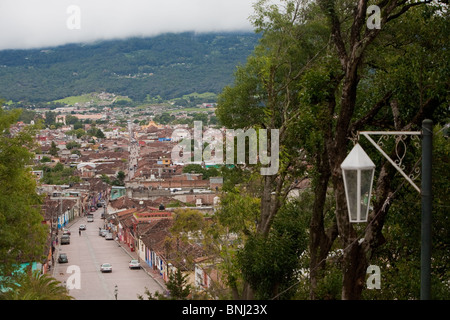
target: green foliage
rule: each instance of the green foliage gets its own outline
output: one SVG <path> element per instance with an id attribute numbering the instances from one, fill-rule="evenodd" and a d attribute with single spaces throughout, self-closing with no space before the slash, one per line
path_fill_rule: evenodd
<path id="1" fill-rule="evenodd" d="M 0 299 L 7 300 L 69 300 L 74 299 L 69 295 L 68 291 L 61 282 L 53 278 L 48 274 L 40 274 L 39 270 L 34 272 L 24 272 L 16 276 L 15 283 L 12 290 L 8 291 L 0 296 Z"/>
<path id="2" fill-rule="evenodd" d="M 74 125 L 80 121 L 77 117 L 70 115 L 66 115 L 66 116 L 65 120 L 67 125 Z"/>
<path id="3" fill-rule="evenodd" d="M 85 133 L 88 135 L 92 137 L 103 138 L 105 138 L 105 136 L 103 132 L 100 128 L 95 128 L 97 127 L 93 126 Z"/>
<path id="4" fill-rule="evenodd" d="M 74 175 L 76 168 L 65 167 L 63 164 L 58 162 L 53 168 L 47 165 L 37 166 L 35 170 L 43 170 L 44 173 L 41 179 L 41 183 L 46 184 L 54 184 L 58 185 L 76 183 L 81 181 L 81 177 Z"/>
<path id="5" fill-rule="evenodd" d="M 37 115 L 35 111 L 32 110 L 22 109 L 22 112 L 18 120 L 19 121 L 21 121 L 27 124 L 30 124 L 32 120 L 33 121 L 34 121 L 38 119 L 42 119 L 42 117 Z"/>
<path id="6" fill-rule="evenodd" d="M 185 233 L 192 232 L 196 232 L 202 230 L 205 226 L 204 219 L 203 215 L 199 211 L 191 209 L 176 209 L 174 217 L 174 223 L 170 231 L 175 234 Z"/>
<path id="7" fill-rule="evenodd" d="M 176 209 L 175 211 L 173 225 L 170 229 L 170 236 L 166 238 L 166 248 L 167 252 L 172 251 L 170 254 L 172 263 L 177 267 L 182 266 L 182 268 L 193 268 L 193 258 L 189 253 L 184 250 L 180 250 L 180 246 L 185 247 L 189 247 L 191 241 L 196 242 L 203 238 L 203 233 L 208 224 L 206 222 L 202 213 L 194 209 Z"/>
<path id="8" fill-rule="evenodd" d="M 399 19 L 386 24 L 383 31 L 371 47 L 367 50 L 366 65 L 361 71 L 363 75 L 359 88 L 358 108 L 355 117 L 360 117 L 368 112 L 373 105 L 389 90 L 393 93 L 392 101 L 398 104 L 400 110 L 397 121 L 402 125 L 408 122 L 423 107 L 433 105 L 435 112 L 426 115 L 437 119 L 448 117 L 448 103 L 444 102 L 448 94 L 448 82 L 450 71 L 450 54 L 444 44 L 450 42 L 450 35 L 445 30 L 449 28 L 448 9 L 441 11 L 440 5 L 432 6 L 420 6 L 407 12 Z M 392 111 L 386 108 L 375 117 L 378 123 L 384 124 L 392 122 Z"/>
<path id="9" fill-rule="evenodd" d="M 191 289 L 191 285 L 187 284 L 188 274 L 184 275 L 178 268 L 175 272 L 169 272 L 169 279 L 166 285 L 170 295 L 171 299 L 176 300 L 186 300 L 190 293 Z"/>
<path id="10" fill-rule="evenodd" d="M 167 112 L 163 112 L 162 114 L 155 116 L 153 120 L 158 123 L 163 124 L 167 124 L 176 119 L 174 115 L 169 115 L 171 114 Z"/>
<path id="11" fill-rule="evenodd" d="M 416 192 L 404 187 L 399 192 L 389 212 L 384 235 L 387 241 L 385 245 L 375 252 L 371 263 L 381 267 L 381 290 L 366 290 L 363 295 L 369 299 L 420 299 L 420 267 L 421 233 L 420 229 L 421 221 L 421 201 Z M 450 296 L 450 289 L 448 281 L 450 277 L 449 271 L 450 257 L 449 253 L 450 223 L 448 212 L 450 181 L 448 166 L 450 159 L 450 143 L 443 133 L 442 127 L 438 125 L 434 128 L 433 143 L 432 185 L 433 189 L 432 220 L 432 299 L 439 300 L 448 300 Z"/>
<path id="12" fill-rule="evenodd" d="M 350 138 L 354 138 L 357 130 L 399 130 L 409 124 L 417 125 L 423 117 L 429 117 L 436 123 L 448 123 L 449 52 L 446 45 L 449 41 L 448 6 L 444 4 L 412 6 L 401 4 L 397 9 L 399 15 L 387 23 L 366 48 L 363 41 L 370 41 L 368 29 L 358 35 L 350 31 L 356 26 L 354 3 L 330 1 L 305 2 L 285 0 L 282 6 L 270 5 L 269 1 L 261 0 L 255 6 L 256 13 L 253 21 L 262 38 L 245 65 L 238 68 L 233 85 L 227 86 L 219 97 L 216 113 L 221 124 L 229 128 L 278 128 L 283 133 L 280 137 L 280 168 L 276 181 L 288 185 L 301 175 L 304 164 L 308 164 L 308 175 L 320 201 L 314 204 L 316 223 L 309 233 L 324 240 L 312 250 L 323 250 L 326 254 L 342 245 L 338 240 L 353 239 L 359 227 L 343 226 L 344 219 L 338 206 L 345 208 L 342 198 L 336 199 L 335 205 L 321 206 L 326 199 L 319 198 L 325 192 L 315 187 L 333 182 L 334 191 L 340 191 L 341 182 L 336 160 L 347 146 Z M 396 195 L 397 204 L 391 206 L 387 221 L 376 221 L 380 233 L 384 224 L 383 233 L 392 244 L 387 251 L 377 251 L 375 260 L 381 264 L 393 260 L 399 269 L 390 266 L 386 272 L 392 289 L 394 276 L 400 268 L 406 272 L 395 289 L 383 297 L 390 298 L 415 298 L 418 286 L 410 283 L 404 285 L 409 269 L 412 276 L 417 265 L 414 249 L 420 236 L 413 227 L 420 224 L 416 215 L 409 222 L 397 217 L 392 221 L 392 215 L 400 210 L 417 211 L 406 199 L 417 201 L 415 190 L 404 188 Z M 246 228 L 244 221 L 250 221 L 247 208 L 242 209 L 243 213 L 233 208 L 232 203 L 243 205 L 236 195 L 250 185 L 246 178 L 232 181 L 241 184 L 239 191 L 233 193 L 233 185 L 223 186 L 232 196 L 222 198 L 225 209 L 221 222 L 232 225 L 234 216 L 237 222 L 234 227 L 248 236 L 242 246 L 238 268 L 261 298 L 272 288 L 264 285 L 263 275 L 268 278 L 269 268 L 260 259 L 273 259 L 272 252 L 266 252 L 264 248 L 270 244 L 278 249 L 277 243 L 271 244 L 273 229 L 266 238 L 252 233 L 251 221 Z M 338 299 L 343 272 L 350 280 L 354 275 L 337 265 L 333 265 L 320 272 L 315 296 L 324 299 Z M 448 236 L 445 216 L 436 221 L 438 257 L 433 262 L 437 267 L 432 281 L 439 283 L 436 298 L 446 290 L 448 255 L 440 249 L 448 249 L 444 244 Z M 270 213 L 262 214 L 266 207 L 273 206 L 280 195 L 275 183 L 264 185 L 266 193 L 260 192 L 258 197 L 272 195 L 272 199 L 262 199 L 261 218 L 268 217 Z M 392 175 L 387 191 L 396 189 L 403 182 L 397 177 Z M 350 254 L 343 257 L 347 265 L 362 263 L 366 259 L 354 260 Z M 374 162 L 380 163 L 383 158 L 374 151 L 369 151 Z M 346 292 L 355 292 L 352 281 L 346 281 Z M 448 178 L 441 167 L 443 180 L 439 185 L 447 186 Z M 415 155 L 414 151 L 404 159 L 404 163 L 411 163 Z M 446 199 L 439 205 L 445 207 L 449 200 L 441 194 L 436 199 Z M 256 194 L 261 185 L 253 186 Z M 443 158 L 441 163 L 448 164 L 448 159 Z M 367 241 L 375 234 L 367 234 Z"/>
<path id="13" fill-rule="evenodd" d="M 150 38 L 138 38 L 108 41 L 87 45 L 73 44 L 42 50 L 8 50 L 0 51 L 0 61 L 7 67 L 0 68 L 0 84 L 2 96 L 13 101 L 45 102 L 86 93 L 106 91 L 130 97 L 134 101 L 146 101 L 147 95 L 168 100 L 195 92 L 202 93 L 208 92 L 216 94 L 227 84 L 231 82 L 233 70 L 238 63 L 243 63 L 252 50 L 259 37 L 251 33 L 219 33 L 204 34 L 185 33 L 181 34 L 165 34 Z"/>
<path id="14" fill-rule="evenodd" d="M 268 237 L 263 237 L 257 234 L 250 236 L 245 245 L 237 254 L 238 262 L 241 267 L 244 279 L 248 281 L 256 292 L 257 299 L 269 299 L 277 297 L 279 299 L 288 299 L 295 295 L 296 290 L 287 290 L 298 281 L 297 274 L 300 267 L 300 262 L 299 257 L 304 253 L 307 248 L 308 244 L 306 231 L 308 226 L 309 216 L 301 209 L 303 204 L 300 202 L 294 202 L 285 204 L 276 217 L 273 227 Z"/>
<path id="15" fill-rule="evenodd" d="M 164 294 L 157 291 L 153 294 L 145 287 L 145 294 L 148 300 L 186 300 L 191 293 L 192 287 L 187 282 L 188 275 L 184 275 L 178 268 L 175 272 L 169 272 L 169 279 L 166 284 L 168 291 L 168 295 L 164 295 Z M 138 295 L 138 300 L 144 300 L 144 295 Z"/>
<path id="16" fill-rule="evenodd" d="M 201 165 L 197 164 L 189 164 L 183 167 L 183 173 L 195 173 L 202 174 L 202 179 L 205 180 L 209 179 L 211 177 L 215 177 L 220 175 L 220 171 L 216 168 L 215 167 L 207 168 L 203 168 Z"/>
<path id="17" fill-rule="evenodd" d="M 45 114 L 45 123 L 48 127 L 49 126 L 55 123 L 56 119 L 56 113 L 51 111 L 47 111 Z"/>
<path id="18" fill-rule="evenodd" d="M 41 261 L 47 234 L 47 228 L 42 223 L 43 218 L 40 211 L 40 206 L 42 199 L 36 192 L 36 183 L 28 165 L 32 162 L 33 156 L 28 150 L 34 149 L 33 137 L 35 133 L 33 127 L 27 127 L 12 136 L 9 132 L 10 126 L 16 122 L 19 117 L 20 110 L 7 112 L 0 108 L 0 226 L 0 279 L 13 270 L 13 266 L 19 262 Z"/>
<path id="19" fill-rule="evenodd" d="M 49 154 L 53 156 L 57 156 L 58 154 L 58 149 L 55 142 L 53 141 L 52 140 L 51 146 L 49 152 Z"/>
<path id="20" fill-rule="evenodd" d="M 228 228 L 230 232 L 234 232 L 243 235 L 249 235 L 255 232 L 256 224 L 259 218 L 260 208 L 260 199 L 254 197 L 244 192 L 238 188 L 233 189 L 235 190 L 223 194 L 220 199 L 220 207 L 216 213 L 219 222 L 224 226 Z"/>
<path id="21" fill-rule="evenodd" d="M 85 129 L 79 128 L 77 129 L 67 131 L 66 135 L 74 135 L 79 139 L 85 135 L 88 134 L 83 130 Z"/>
<path id="22" fill-rule="evenodd" d="M 119 171 L 116 176 L 116 177 L 112 182 L 106 175 L 102 175 L 101 179 L 105 182 L 108 183 L 109 183 L 114 186 L 124 186 L 125 184 L 124 180 L 126 176 L 124 172 L 123 171 Z"/>
<path id="23" fill-rule="evenodd" d="M 51 158 L 47 157 L 48 156 L 43 156 L 41 160 L 39 161 L 43 163 L 51 162 Z"/>
<path id="24" fill-rule="evenodd" d="M 169 300 L 166 296 L 158 291 L 157 291 L 153 294 L 151 293 L 147 287 L 145 287 L 144 293 L 147 297 L 147 300 Z M 140 300 L 145 300 L 145 299 L 144 295 L 139 295 L 138 293 L 137 298 Z"/>
<path id="25" fill-rule="evenodd" d="M 104 183 L 111 184 L 111 182 L 109 178 L 106 174 L 102 174 L 100 178 Z"/>
<path id="26" fill-rule="evenodd" d="M 72 150 L 72 149 L 81 147 L 81 145 L 75 141 L 70 141 L 66 143 L 66 147 L 68 150 Z"/>

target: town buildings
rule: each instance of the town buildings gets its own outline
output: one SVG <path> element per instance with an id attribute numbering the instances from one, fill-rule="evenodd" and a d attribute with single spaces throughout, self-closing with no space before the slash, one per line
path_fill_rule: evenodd
<path id="1" fill-rule="evenodd" d="M 171 158 L 171 150 L 181 137 L 173 139 L 172 135 L 177 126 L 157 124 L 147 117 L 141 117 L 149 121 L 142 125 L 129 121 L 123 121 L 124 113 L 115 114 L 108 112 L 109 120 L 83 125 L 86 132 L 93 127 L 103 131 L 105 138 L 83 135 L 78 137 L 74 134 L 73 126 L 66 124 L 64 113 L 56 119 L 65 124 L 56 129 L 45 129 L 40 131 L 36 138 L 39 147 L 35 159 L 35 165 L 43 168 L 34 172 L 39 183 L 38 192 L 46 196 L 42 208 L 45 222 L 51 229 L 47 262 L 43 269 L 44 273 L 54 262 L 53 250 L 58 233 L 70 222 L 89 213 L 91 208 L 99 205 L 104 207 L 105 226 L 111 230 L 119 243 L 137 254 L 141 263 L 147 264 L 155 273 L 159 273 L 168 282 L 170 272 L 179 269 L 188 276 L 190 284 L 199 290 L 206 290 L 214 283 L 221 283 L 219 273 L 214 264 L 206 259 L 207 255 L 198 241 L 181 241 L 175 242 L 171 234 L 171 228 L 174 222 L 175 209 L 193 208 L 207 217 L 213 214 L 218 201 L 218 196 L 223 182 L 221 177 L 212 177 L 205 180 L 201 173 L 183 172 L 183 165 L 174 163 Z M 71 180 L 65 183 L 45 183 L 47 176 L 51 173 L 51 169 L 61 168 L 71 169 Z M 96 116 L 90 120 L 106 118 Z M 51 150 L 56 144 L 56 152 Z M 186 259 L 192 262 L 186 264 Z"/>

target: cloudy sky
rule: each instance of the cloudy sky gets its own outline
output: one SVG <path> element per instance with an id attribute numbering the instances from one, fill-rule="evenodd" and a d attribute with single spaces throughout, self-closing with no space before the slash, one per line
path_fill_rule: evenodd
<path id="1" fill-rule="evenodd" d="M 253 11 L 253 3 L 257 0 L 0 0 L 0 50 L 7 49 L 39 48 L 77 42 L 87 42 L 105 39 L 124 38 L 131 36 L 152 36 L 166 32 L 194 31 L 198 32 L 221 31 L 253 31 L 249 18 Z"/>

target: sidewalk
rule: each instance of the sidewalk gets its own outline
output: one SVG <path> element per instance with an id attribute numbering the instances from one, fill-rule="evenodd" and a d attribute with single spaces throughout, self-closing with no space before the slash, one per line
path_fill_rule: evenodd
<path id="1" fill-rule="evenodd" d="M 159 270 L 153 270 L 146 262 L 141 259 L 139 259 L 141 267 L 142 270 L 147 273 L 150 277 L 154 279 L 162 289 L 160 293 L 164 294 L 168 290 L 163 279 L 163 278 L 158 271 Z M 115 240 L 116 243 L 121 247 L 123 251 L 127 253 L 130 257 L 132 259 L 138 260 L 137 252 L 133 251 L 133 253 L 130 248 L 125 244 Z"/>

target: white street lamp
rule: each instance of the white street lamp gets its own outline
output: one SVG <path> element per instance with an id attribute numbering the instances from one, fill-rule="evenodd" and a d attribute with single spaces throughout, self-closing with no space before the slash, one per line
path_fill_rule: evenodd
<path id="1" fill-rule="evenodd" d="M 367 221 L 370 202 L 375 165 L 359 144 L 357 143 L 342 163 L 341 168 L 343 172 L 344 184 L 350 222 L 355 223 L 365 222 Z"/>
<path id="2" fill-rule="evenodd" d="M 421 287 L 420 294 L 421 300 L 427 300 L 431 299 L 431 245 L 432 239 L 431 235 L 432 213 L 432 150 L 433 122 L 426 118 L 422 123 L 422 131 L 395 131 L 391 132 L 371 131 L 364 131 L 358 132 L 358 138 L 360 134 L 366 137 L 369 141 L 420 194 L 422 207 L 421 238 Z M 375 165 L 364 151 L 359 144 L 356 144 L 350 153 L 346 158 L 341 165 L 343 174 L 346 197 L 349 214 L 350 222 L 366 222 L 368 217 L 368 211 L 370 204 L 371 191 Z M 377 135 L 386 136 L 390 135 L 401 137 L 400 142 L 407 136 L 417 137 L 422 135 L 422 154 L 421 189 L 413 182 L 413 175 L 407 175 L 399 165 L 402 161 L 404 155 L 400 157 L 397 161 L 392 160 L 383 150 L 378 143 L 373 140 L 369 135 Z"/>

